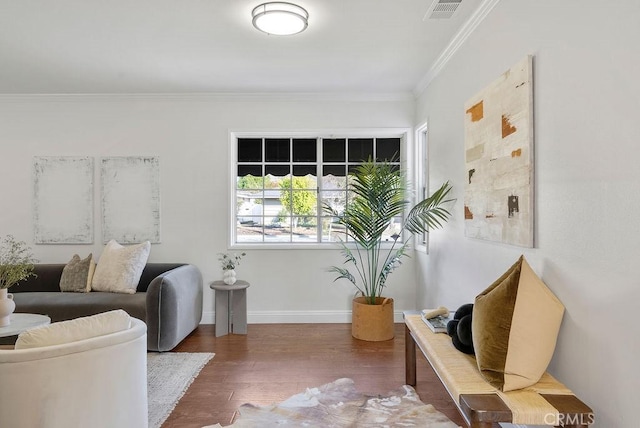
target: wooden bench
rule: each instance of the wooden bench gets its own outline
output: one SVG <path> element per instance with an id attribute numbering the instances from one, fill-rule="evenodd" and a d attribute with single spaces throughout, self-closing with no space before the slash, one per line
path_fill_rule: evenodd
<path id="1" fill-rule="evenodd" d="M 473 428 L 488 428 L 499 422 L 507 422 L 516 424 L 545 425 L 577 428 L 587 427 L 594 422 L 594 412 L 567 388 L 546 372 L 537 384 L 524 389 L 505 393 L 494 388 L 483 379 L 479 371 L 474 357 L 460 352 L 454 348 L 449 335 L 433 333 L 422 321 L 419 313 L 406 312 L 404 316 L 405 320 L 405 350 L 406 384 L 416 386 L 416 347 L 420 349 L 451 396 L 468 425 Z"/>

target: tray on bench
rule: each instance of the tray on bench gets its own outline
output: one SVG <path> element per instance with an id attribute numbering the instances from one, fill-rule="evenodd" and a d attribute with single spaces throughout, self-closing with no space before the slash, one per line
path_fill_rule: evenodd
<path id="1" fill-rule="evenodd" d="M 406 384 L 416 386 L 416 347 L 420 349 L 451 396 L 465 420 L 470 427 L 489 427 L 498 422 L 506 422 L 518 424 L 547 425 L 569 427 L 586 427 L 594 422 L 594 416 L 592 410 L 580 400 L 565 386 L 546 372 L 538 383 L 528 388 L 504 393 L 489 385 L 480 374 L 474 357 L 455 350 L 448 335 L 440 333 L 434 333 L 424 324 L 419 315 L 405 313 L 405 348 Z"/>

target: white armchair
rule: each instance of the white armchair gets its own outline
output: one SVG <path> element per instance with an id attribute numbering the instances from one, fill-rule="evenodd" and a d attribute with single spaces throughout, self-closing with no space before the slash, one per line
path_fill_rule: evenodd
<path id="1" fill-rule="evenodd" d="M 0 425 L 4 427 L 21 428 L 66 428 L 70 427 L 115 428 L 143 428 L 148 426 L 147 383 L 147 361 L 146 357 L 147 343 L 145 323 L 132 317 L 130 328 L 117 332 L 58 345 L 21 349 L 0 350 L 0 380 L 2 388 L 0 403 Z"/>

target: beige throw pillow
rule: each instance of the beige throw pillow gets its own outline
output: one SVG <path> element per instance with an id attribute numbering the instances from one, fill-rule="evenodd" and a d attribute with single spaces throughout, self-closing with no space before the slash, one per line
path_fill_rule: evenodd
<path id="1" fill-rule="evenodd" d="M 61 292 L 87 292 L 91 291 L 91 285 L 95 267 L 95 263 L 91 254 L 83 260 L 77 253 L 72 258 L 63 269 L 62 275 L 59 284 Z"/>
<path id="2" fill-rule="evenodd" d="M 503 391 L 507 391 L 524 388 L 537 383 L 546 370 L 555 350 L 556 342 L 564 311 L 564 306 L 534 272 L 524 258 L 520 258 L 514 265 L 489 287 L 476 297 L 473 310 L 472 327 L 473 342 L 478 366 L 481 373 L 490 384 Z"/>
<path id="3" fill-rule="evenodd" d="M 92 290 L 96 291 L 115 292 L 121 293 L 134 294 L 150 253 L 150 241 L 139 244 L 127 246 L 119 245 L 115 240 L 111 240 L 106 245 L 96 267 L 92 282 Z"/>
<path id="4" fill-rule="evenodd" d="M 15 344 L 15 349 L 24 349 L 58 345 L 62 344 L 69 343 L 109 334 L 129 329 L 131 325 L 131 319 L 127 312 L 123 310 L 115 310 L 91 316 L 77 318 L 72 320 L 59 322 L 48 325 L 27 330 L 19 335 Z"/>

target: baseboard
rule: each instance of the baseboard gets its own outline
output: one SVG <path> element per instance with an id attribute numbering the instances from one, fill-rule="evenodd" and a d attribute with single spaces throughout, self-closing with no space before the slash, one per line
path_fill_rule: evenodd
<path id="1" fill-rule="evenodd" d="M 296 323 L 351 323 L 351 311 L 249 311 L 247 314 L 248 324 Z M 200 324 L 215 324 L 215 311 L 205 311 Z M 403 322 L 403 311 L 394 311 L 394 320 L 397 324 Z"/>

